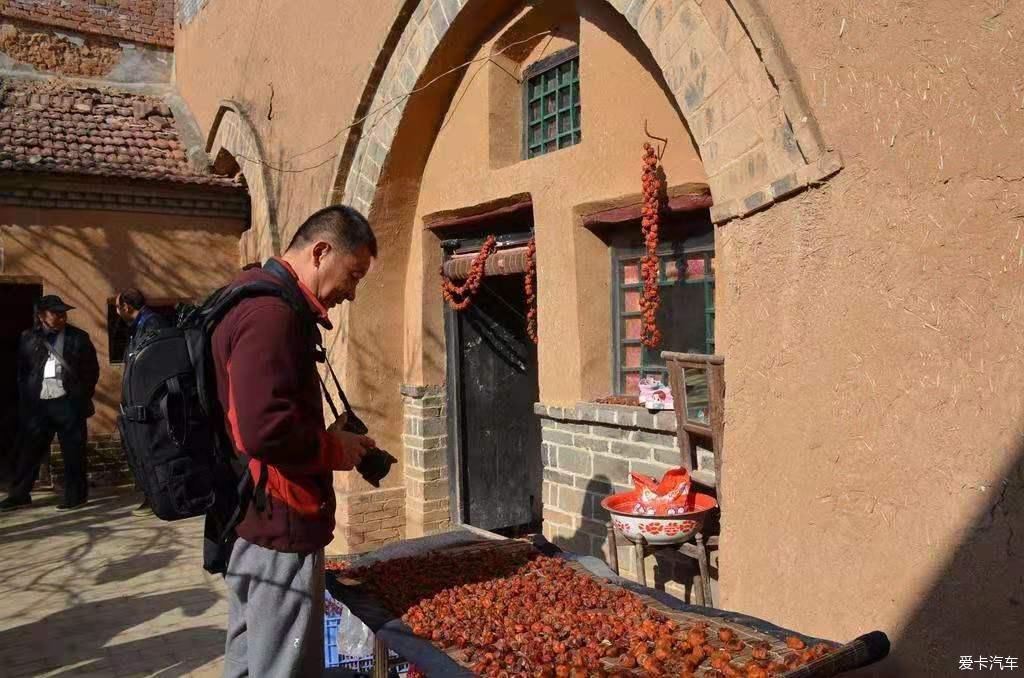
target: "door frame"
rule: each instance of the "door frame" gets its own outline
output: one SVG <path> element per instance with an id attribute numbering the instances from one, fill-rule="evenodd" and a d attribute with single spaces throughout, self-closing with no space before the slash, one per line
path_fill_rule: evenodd
<path id="1" fill-rule="evenodd" d="M 463 500 L 467 479 L 463 471 L 464 449 L 464 439 L 463 428 L 465 424 L 462 410 L 463 398 L 462 366 L 459 354 L 462 336 L 456 312 L 444 301 L 444 321 L 445 329 L 447 425 L 448 441 L 446 458 L 449 471 L 449 513 L 452 524 L 465 525 L 466 512 Z M 442 240 L 443 263 L 454 255 L 479 251 L 485 238 L 471 237 Z M 534 229 L 511 233 L 495 234 L 499 248 L 525 246 L 534 236 Z"/>

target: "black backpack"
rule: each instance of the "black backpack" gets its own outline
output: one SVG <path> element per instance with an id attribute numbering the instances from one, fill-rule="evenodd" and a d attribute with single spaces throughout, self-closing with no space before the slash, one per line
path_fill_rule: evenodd
<path id="1" fill-rule="evenodd" d="M 297 312 L 309 337 L 308 345 L 316 362 L 326 363 L 347 415 L 345 430 L 365 436 L 368 427 L 355 415 L 323 348 L 316 320 L 306 303 L 287 287 L 292 277 L 273 259 L 263 268 L 283 281 L 284 287 L 261 281 L 218 289 L 199 306 L 179 305 L 176 327 L 161 329 L 142 337 L 136 350 L 126 357 L 118 426 L 132 473 L 157 517 L 169 521 L 205 515 L 204 568 L 211 572 L 224 574 L 235 538 L 235 528 L 244 519 L 250 503 L 260 512 L 266 508 L 265 484 L 269 475 L 264 467 L 255 482 L 250 471 L 250 457 L 236 452 L 226 430 L 217 392 L 211 342 L 215 326 L 242 300 L 259 296 L 278 296 Z M 356 468 L 375 487 L 397 460 L 382 450 L 373 449 Z M 322 392 L 336 420 L 340 414 L 318 370 Z"/>
<path id="2" fill-rule="evenodd" d="M 212 334 L 218 323 L 242 300 L 259 296 L 278 296 L 305 317 L 309 315 L 285 288 L 266 282 L 252 282 L 219 289 L 199 305 L 179 305 L 176 326 L 152 332 L 142 339 L 137 350 L 125 358 L 121 409 L 117 420 L 124 450 L 134 477 L 158 519 L 171 521 L 207 515 L 203 565 L 209 571 L 223 573 L 234 541 L 234 530 L 244 517 L 251 501 L 259 511 L 264 509 L 267 472 L 260 473 L 258 483 L 253 482 L 247 455 L 236 454 L 223 424 L 224 416 L 218 398 L 212 353 Z"/>

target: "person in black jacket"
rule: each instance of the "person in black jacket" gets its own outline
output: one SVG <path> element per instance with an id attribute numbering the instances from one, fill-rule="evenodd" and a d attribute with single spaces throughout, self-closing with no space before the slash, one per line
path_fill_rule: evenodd
<path id="1" fill-rule="evenodd" d="M 95 349 L 87 332 L 67 323 L 67 311 L 74 309 L 55 295 L 45 295 L 37 303 L 37 322 L 34 328 L 23 333 L 18 347 L 18 373 L 20 441 L 15 473 L 8 497 L 0 505 L 0 511 L 8 511 L 31 505 L 30 493 L 54 435 L 59 437 L 64 463 L 64 498 L 57 510 L 75 509 L 85 504 L 88 498 L 86 450 L 87 434 L 86 420 L 95 413 L 93 398 L 99 375 L 99 367 Z"/>
<path id="2" fill-rule="evenodd" d="M 135 288 L 129 288 L 120 293 L 115 300 L 115 306 L 118 316 L 130 327 L 130 336 L 125 355 L 125 359 L 139 348 L 145 336 L 159 330 L 170 326 L 170 322 L 163 316 L 147 306 L 145 297 L 141 291 Z"/>
<path id="3" fill-rule="evenodd" d="M 159 330 L 170 326 L 170 322 L 164 317 L 147 306 L 145 297 L 141 291 L 136 288 L 130 288 L 121 292 L 114 301 L 117 314 L 130 327 L 130 335 L 124 358 L 125 362 L 141 345 L 145 337 Z M 133 515 L 150 515 L 152 511 L 147 499 L 143 498 L 142 503 L 133 511 Z"/>

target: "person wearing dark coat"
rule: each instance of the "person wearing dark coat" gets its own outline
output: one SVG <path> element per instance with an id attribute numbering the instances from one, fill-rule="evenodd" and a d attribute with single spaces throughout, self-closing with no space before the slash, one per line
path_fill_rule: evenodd
<path id="1" fill-rule="evenodd" d="M 95 413 L 93 399 L 99 375 L 99 367 L 95 349 L 87 332 L 67 323 L 67 312 L 74 309 L 56 295 L 45 295 L 37 302 L 37 324 L 20 336 L 18 352 L 18 371 L 20 440 L 15 473 L 8 497 L 0 503 L 0 512 L 13 510 L 31 505 L 30 494 L 54 436 L 59 438 L 64 464 L 64 497 L 57 510 L 76 509 L 86 504 L 88 496 L 86 448 L 87 436 L 87 419 Z"/>
<path id="2" fill-rule="evenodd" d="M 146 336 L 159 330 L 171 326 L 169 320 L 146 305 L 146 300 L 142 292 L 135 288 L 129 288 L 118 295 L 115 301 L 115 307 L 119 317 L 130 327 L 130 336 L 125 355 L 125 359 L 137 350 Z"/>
<path id="3" fill-rule="evenodd" d="M 120 293 L 115 300 L 115 307 L 119 317 L 130 327 L 130 334 L 124 358 L 125 362 L 137 351 L 147 336 L 171 325 L 170 321 L 147 306 L 145 297 L 141 291 L 136 288 L 129 288 Z M 142 503 L 134 510 L 132 514 L 141 516 L 153 514 L 147 498 L 143 498 Z"/>

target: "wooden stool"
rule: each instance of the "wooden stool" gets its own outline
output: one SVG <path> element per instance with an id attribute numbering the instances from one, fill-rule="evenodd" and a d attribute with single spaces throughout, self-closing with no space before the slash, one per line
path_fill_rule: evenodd
<path id="1" fill-rule="evenodd" d="M 632 543 L 635 551 L 638 568 L 639 582 L 642 586 L 647 586 L 647 577 L 644 563 L 646 556 L 664 550 L 675 551 L 698 562 L 701 585 L 698 590 L 699 605 L 714 607 L 710 578 L 710 568 L 707 551 L 707 547 L 702 533 L 698 532 L 695 536 L 693 542 L 687 542 L 677 545 L 663 545 L 655 546 L 650 544 L 641 536 L 639 540 Z M 608 536 L 610 548 L 610 566 L 618 576 L 619 568 L 617 546 L 617 531 L 610 521 L 608 527 Z M 715 541 L 717 545 L 717 537 L 711 537 Z"/>

